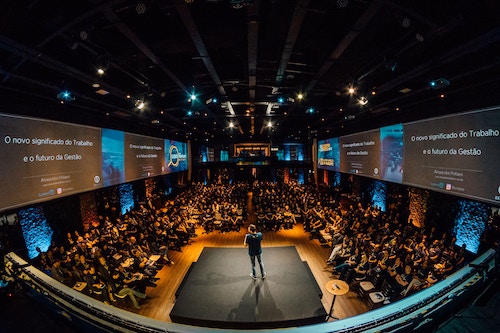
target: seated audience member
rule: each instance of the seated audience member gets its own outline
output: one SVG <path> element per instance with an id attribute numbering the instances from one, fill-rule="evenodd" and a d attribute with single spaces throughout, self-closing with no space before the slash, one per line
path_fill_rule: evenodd
<path id="1" fill-rule="evenodd" d="M 341 264 L 334 267 L 334 271 L 339 272 L 340 270 L 340 275 L 339 279 L 344 281 L 349 271 L 355 268 L 358 264 L 361 258 L 360 254 L 359 256 L 359 251 L 356 249 L 354 253 L 350 255 L 350 257 L 342 263 Z"/>
<path id="2" fill-rule="evenodd" d="M 339 242 L 335 244 L 330 254 L 328 259 L 325 261 L 328 263 L 330 263 L 336 260 L 340 255 L 344 246 L 347 246 L 347 237 L 346 237 Z"/>
<path id="3" fill-rule="evenodd" d="M 441 251 L 439 240 L 435 240 L 428 250 L 428 256 L 431 261 L 435 263 L 439 260 L 442 250 Z"/>
<path id="4" fill-rule="evenodd" d="M 118 270 L 115 270 L 112 275 L 114 283 L 115 289 L 115 294 L 119 296 L 128 296 L 131 300 L 133 304 L 134 308 L 139 309 L 141 308 L 136 298 L 137 297 L 143 299 L 147 298 L 145 293 L 138 290 L 143 288 L 137 285 L 144 283 L 140 281 L 143 279 L 140 273 L 130 277 L 124 270 L 122 266 L 120 265 Z M 131 287 L 135 285 L 137 290 Z"/>
<path id="5" fill-rule="evenodd" d="M 59 260 L 55 260 L 52 265 L 51 270 L 50 268 L 51 276 L 58 281 L 67 285 L 71 285 L 72 283 L 72 276 L 70 272 L 65 269 L 61 267 L 61 261 Z"/>
<path id="6" fill-rule="evenodd" d="M 103 301 L 108 304 L 115 301 L 114 297 L 112 295 L 112 286 L 108 286 L 100 277 L 96 271 L 94 266 L 90 266 L 90 268 L 84 271 L 84 280 L 87 284 L 87 288 L 89 289 L 91 295 L 93 294 L 98 295 L 102 295 Z"/>
<path id="7" fill-rule="evenodd" d="M 137 250 L 133 250 L 132 253 L 132 258 L 134 259 L 134 263 L 133 265 L 135 270 L 144 274 L 145 274 L 150 277 L 154 277 L 157 273 L 158 269 L 159 271 L 160 266 L 155 264 L 155 262 L 149 259 L 146 253 L 141 253 L 141 252 Z"/>
<path id="8" fill-rule="evenodd" d="M 351 276 L 355 279 L 361 279 L 365 278 L 368 272 L 370 264 L 369 263 L 366 253 L 363 252 L 361 255 L 361 258 L 357 265 L 353 268 L 352 272 L 353 276 Z"/>
<path id="9" fill-rule="evenodd" d="M 395 290 L 396 295 L 401 295 L 401 294 L 406 288 L 413 279 L 414 270 L 413 269 L 413 265 L 411 261 L 407 262 L 406 262 L 402 270 L 397 269 L 394 278 L 395 283 L 392 284 L 393 288 L 394 292 Z"/>

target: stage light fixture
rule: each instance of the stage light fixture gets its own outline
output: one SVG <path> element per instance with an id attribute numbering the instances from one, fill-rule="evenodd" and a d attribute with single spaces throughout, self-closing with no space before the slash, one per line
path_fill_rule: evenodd
<path id="1" fill-rule="evenodd" d="M 310 114 L 314 114 L 315 113 L 315 109 L 313 107 L 309 107 L 306 111 L 306 113 Z"/>
<path id="2" fill-rule="evenodd" d="M 62 101 L 65 102 L 70 102 L 75 100 L 75 96 L 70 91 L 66 90 L 65 91 L 61 91 L 61 92 L 57 94 L 57 98 Z"/>
<path id="3" fill-rule="evenodd" d="M 441 89 L 449 86 L 450 84 L 450 83 L 447 79 L 443 78 L 438 78 L 440 79 L 433 80 L 429 82 L 429 85 L 431 89 Z"/>
<path id="4" fill-rule="evenodd" d="M 79 34 L 80 38 L 83 40 L 87 40 L 89 36 L 89 33 L 85 30 L 81 30 Z"/>
<path id="5" fill-rule="evenodd" d="M 139 14 L 144 14 L 146 10 L 146 7 L 144 3 L 138 3 L 136 6 L 136 12 Z"/>
<path id="6" fill-rule="evenodd" d="M 143 101 L 139 100 L 137 100 L 135 105 L 137 109 L 141 110 L 145 107 L 145 103 Z"/>
<path id="7" fill-rule="evenodd" d="M 408 18 L 406 17 L 402 19 L 401 23 L 402 27 L 406 28 L 410 27 L 411 23 L 411 20 Z"/>

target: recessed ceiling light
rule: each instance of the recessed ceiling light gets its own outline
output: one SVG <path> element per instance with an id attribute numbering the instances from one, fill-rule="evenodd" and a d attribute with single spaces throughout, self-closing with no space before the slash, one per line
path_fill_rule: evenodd
<path id="1" fill-rule="evenodd" d="M 103 89 L 100 89 L 95 92 L 101 95 L 106 95 L 110 93 L 108 91 Z"/>
<path id="2" fill-rule="evenodd" d="M 98 83 L 93 83 L 92 86 L 94 88 L 99 88 L 100 86 L 100 84 Z"/>

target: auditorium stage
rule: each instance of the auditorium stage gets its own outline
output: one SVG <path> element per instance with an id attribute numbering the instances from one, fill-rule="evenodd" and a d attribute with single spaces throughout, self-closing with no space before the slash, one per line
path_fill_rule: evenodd
<path id="1" fill-rule="evenodd" d="M 324 322 L 327 315 L 321 301 L 322 294 L 306 262 L 302 262 L 294 246 L 263 248 L 263 259 L 267 275 L 265 280 L 260 278 L 255 281 L 249 276 L 251 269 L 247 248 L 225 248 L 205 247 L 198 260 L 192 264 L 176 294 L 176 302 L 170 314 L 172 322 L 208 327 L 227 328 L 267 328 L 299 326 L 316 323 Z M 260 277 L 258 265 L 257 271 Z"/>

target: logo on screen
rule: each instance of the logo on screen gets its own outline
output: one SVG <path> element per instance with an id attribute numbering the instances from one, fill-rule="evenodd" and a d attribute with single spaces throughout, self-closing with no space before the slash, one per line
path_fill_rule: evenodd
<path id="1" fill-rule="evenodd" d="M 179 153 L 178 149 L 175 145 L 171 145 L 170 147 L 169 154 L 170 152 L 170 157 L 169 161 L 167 165 L 168 166 L 178 167 L 179 163 Z"/>
<path id="2" fill-rule="evenodd" d="M 100 184 L 100 180 L 101 180 L 99 176 L 94 176 L 94 183 L 98 184 L 99 182 Z"/>
<path id="3" fill-rule="evenodd" d="M 63 189 L 61 188 L 57 188 L 56 190 L 57 194 L 62 194 L 63 193 Z"/>
<path id="4" fill-rule="evenodd" d="M 449 190 L 447 191 L 452 190 L 452 185 L 448 183 L 446 185 L 446 190 Z"/>

